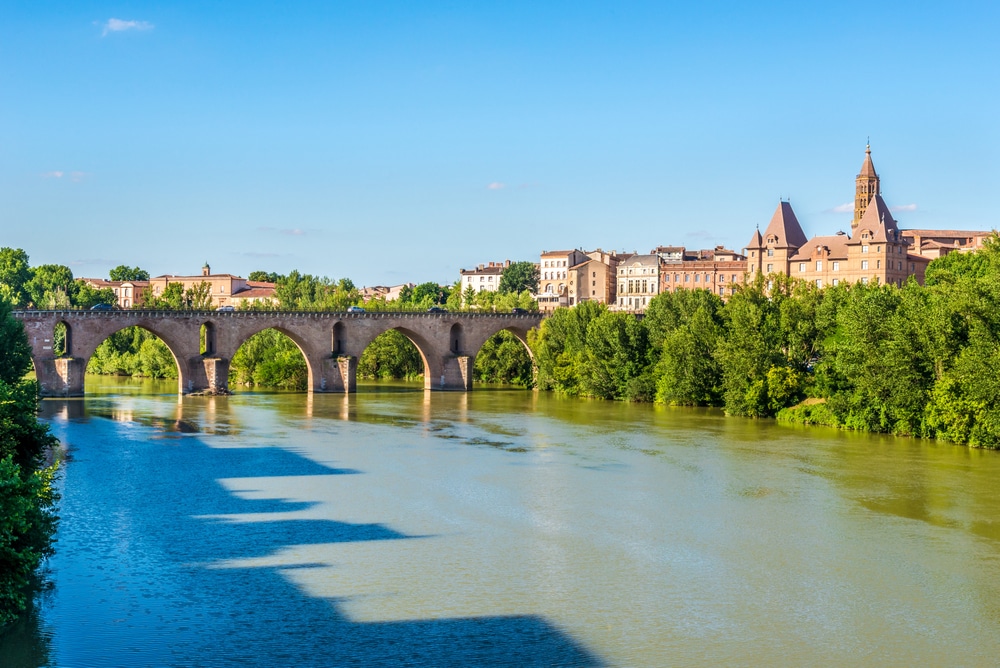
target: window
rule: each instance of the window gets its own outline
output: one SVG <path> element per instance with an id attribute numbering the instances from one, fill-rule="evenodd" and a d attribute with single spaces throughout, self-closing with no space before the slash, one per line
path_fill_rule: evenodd
<path id="1" fill-rule="evenodd" d="M 799 272 L 805 272 L 806 270 L 806 263 L 799 263 Z"/>
<path id="2" fill-rule="evenodd" d="M 694 282 L 699 282 L 700 278 L 701 277 L 697 274 L 695 274 L 694 277 Z"/>
<path id="3" fill-rule="evenodd" d="M 822 271 L 822 261 L 816 261 L 816 271 Z"/>
<path id="4" fill-rule="evenodd" d="M 833 279 L 832 284 L 834 286 L 840 285 L 839 284 L 839 279 Z"/>
<path id="5" fill-rule="evenodd" d="M 595 287 L 596 285 L 596 281 L 592 281 L 592 287 Z"/>
<path id="6" fill-rule="evenodd" d="M 736 282 L 737 278 L 737 275 L 733 274 L 732 277 L 731 276 L 733 282 Z"/>
<path id="7" fill-rule="evenodd" d="M 868 253 L 869 251 L 869 246 L 867 245 L 863 245 L 862 248 L 862 253 Z"/>
<path id="8" fill-rule="evenodd" d="M 767 256 L 769 257 L 773 257 L 774 253 L 774 250 L 770 248 L 767 251 Z"/>
<path id="9" fill-rule="evenodd" d="M 867 260 L 863 260 L 862 263 L 862 268 L 863 270 L 867 270 L 868 268 L 868 262 Z"/>
<path id="10" fill-rule="evenodd" d="M 861 283 L 865 285 L 869 284 L 868 283 L 868 277 L 862 277 L 861 279 Z"/>
<path id="11" fill-rule="evenodd" d="M 771 264 L 767 264 L 766 269 L 768 273 L 772 273 L 773 271 L 773 265 Z"/>
<path id="12" fill-rule="evenodd" d="M 719 277 L 719 282 L 725 282 L 725 276 L 720 274 Z"/>
<path id="13" fill-rule="evenodd" d="M 879 253 L 881 253 L 881 246 L 877 246 L 876 248 L 876 252 Z"/>
<path id="14" fill-rule="evenodd" d="M 902 271 L 903 267 L 902 265 L 903 265 L 902 261 L 898 261 L 898 270 Z"/>
<path id="15" fill-rule="evenodd" d="M 877 268 L 881 268 L 881 260 L 877 260 Z"/>
<path id="16" fill-rule="evenodd" d="M 690 281 L 690 277 L 689 274 L 685 274 L 684 277 L 684 282 L 688 282 Z"/>
<path id="17" fill-rule="evenodd" d="M 839 271 L 839 262 L 836 262 L 836 261 L 832 263 L 832 267 L 833 271 Z"/>
<path id="18" fill-rule="evenodd" d="M 719 287 L 719 293 L 720 297 L 723 296 L 724 296 L 725 290 L 725 288 L 723 287 Z"/>
<path id="19" fill-rule="evenodd" d="M 596 278 L 596 271 L 594 272 L 592 272 L 592 278 Z"/>
<path id="20" fill-rule="evenodd" d="M 815 283 L 817 288 L 822 288 L 822 280 L 820 279 L 816 279 Z"/>
<path id="21" fill-rule="evenodd" d="M 751 251 L 751 257 L 755 257 L 756 256 L 755 251 Z"/>

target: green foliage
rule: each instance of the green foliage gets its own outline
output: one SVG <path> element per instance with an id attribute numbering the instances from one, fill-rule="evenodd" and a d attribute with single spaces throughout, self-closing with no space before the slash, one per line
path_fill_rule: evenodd
<path id="1" fill-rule="evenodd" d="M 498 288 L 499 292 L 503 294 L 518 294 L 525 291 L 533 294 L 538 292 L 539 276 L 538 266 L 534 262 L 528 261 L 512 262 L 503 272 Z"/>
<path id="2" fill-rule="evenodd" d="M 80 280 L 74 282 L 71 294 L 71 305 L 77 308 L 88 309 L 97 304 L 117 304 L 117 299 L 112 288 L 98 289 Z"/>
<path id="3" fill-rule="evenodd" d="M 68 267 L 61 265 L 41 265 L 31 269 L 31 277 L 25 286 L 31 303 L 37 308 L 53 309 L 69 307 L 75 284 L 72 272 Z"/>
<path id="4" fill-rule="evenodd" d="M 712 306 L 706 305 L 699 308 L 689 319 L 672 330 L 661 341 L 662 347 L 656 369 L 656 398 L 658 402 L 676 405 L 717 405 L 721 398 L 721 367 L 714 354 L 723 332 L 718 311 L 712 312 Z M 650 326 L 651 338 L 654 332 Z"/>
<path id="5" fill-rule="evenodd" d="M 106 375 L 114 375 L 157 378 L 177 378 L 177 366 L 172 354 L 165 344 L 149 331 L 139 327 L 128 327 L 114 333 L 99 345 L 89 360 L 86 373 Z"/>
<path id="6" fill-rule="evenodd" d="M 286 335 L 275 329 L 267 329 L 252 336 L 243 343 L 234 355 L 230 365 L 230 382 L 241 385 L 303 390 L 308 389 L 308 370 L 305 359 L 297 345 Z"/>
<path id="7" fill-rule="evenodd" d="M 251 272 L 248 276 L 248 281 L 261 282 L 265 282 L 276 283 L 282 276 L 274 272 L 258 271 Z"/>
<path id="8" fill-rule="evenodd" d="M 109 279 L 112 281 L 134 282 L 135 281 L 148 281 L 150 277 L 149 272 L 144 270 L 139 267 L 130 267 L 126 265 L 119 265 L 109 271 Z"/>
<path id="9" fill-rule="evenodd" d="M 531 358 L 523 343 L 508 331 L 501 331 L 486 341 L 476 356 L 474 367 L 474 381 L 480 382 L 512 384 L 530 387 L 534 384 L 534 373 Z"/>
<path id="10" fill-rule="evenodd" d="M 296 270 L 285 276 L 276 277 L 275 293 L 282 310 L 318 310 L 343 311 L 359 302 L 359 294 L 353 283 L 348 279 L 342 279 L 338 282 L 325 277 L 317 277 L 307 274 L 302 274 Z"/>
<path id="11" fill-rule="evenodd" d="M 424 362 L 416 346 L 398 330 L 389 330 L 375 338 L 364 351 L 358 362 L 357 374 L 360 378 L 375 379 L 401 379 L 412 380 L 422 377 L 424 372 Z"/>
<path id="12" fill-rule="evenodd" d="M 32 368 L 31 351 L 23 325 L 11 316 L 11 304 L 0 298 L 0 381 L 9 385 L 17 384 Z"/>
<path id="13" fill-rule="evenodd" d="M 173 310 L 210 310 L 213 306 L 210 282 L 202 281 L 185 290 L 182 283 L 168 283 L 160 295 L 153 295 L 147 292 L 144 299 L 144 308 L 150 309 Z"/>
<path id="14" fill-rule="evenodd" d="M 12 621 L 26 606 L 25 588 L 32 573 L 44 557 L 52 553 L 52 541 L 57 521 L 54 509 L 57 497 L 53 489 L 55 467 L 43 467 L 46 450 L 56 447 L 57 441 L 36 417 L 38 387 L 35 382 L 22 380 L 31 360 L 24 355 L 28 345 L 23 328 L 10 314 L 11 305 L 0 299 L 0 627 Z"/>
<path id="15" fill-rule="evenodd" d="M 27 284 L 32 279 L 28 255 L 21 249 L 14 249 L 4 246 L 0 251 L 0 299 L 9 302 L 13 308 L 24 308 L 30 300 L 30 296 L 27 290 Z"/>

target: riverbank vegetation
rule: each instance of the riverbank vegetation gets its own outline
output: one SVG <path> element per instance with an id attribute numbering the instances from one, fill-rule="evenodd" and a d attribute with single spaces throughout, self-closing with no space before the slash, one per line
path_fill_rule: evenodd
<path id="1" fill-rule="evenodd" d="M 46 464 L 46 455 L 55 449 L 57 442 L 46 426 L 36 419 L 38 384 L 24 377 L 31 368 L 30 348 L 21 323 L 11 316 L 11 304 L 0 296 L 0 629 L 15 619 L 27 603 L 27 589 L 31 578 L 43 559 L 51 553 L 57 518 L 55 512 L 56 494 L 53 488 L 56 466 Z"/>
<path id="2" fill-rule="evenodd" d="M 853 284 L 821 288 L 785 277 L 772 276 L 742 287 L 726 304 L 708 291 L 681 291 L 655 296 L 642 319 L 609 311 L 603 305 L 586 304 L 554 313 L 530 339 L 538 365 L 538 387 L 567 394 L 625 400 L 649 400 L 678 405 L 719 406 L 732 416 L 777 417 L 780 421 L 828 425 L 848 429 L 936 438 L 988 448 L 1000 448 L 1000 378 L 995 371 L 1000 361 L 1000 245 L 994 237 L 980 253 L 949 255 L 930 264 L 924 287 L 911 280 L 902 286 Z"/>

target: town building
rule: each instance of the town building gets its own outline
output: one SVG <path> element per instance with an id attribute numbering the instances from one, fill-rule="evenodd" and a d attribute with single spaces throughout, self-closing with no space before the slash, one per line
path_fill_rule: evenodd
<path id="1" fill-rule="evenodd" d="M 460 269 L 460 284 L 463 294 L 470 286 L 477 293 L 483 291 L 497 292 L 502 274 L 511 263 L 510 259 L 503 262 L 490 262 L 486 264 L 481 264 L 475 269 L 468 270 Z"/>
<path id="2" fill-rule="evenodd" d="M 910 242 L 901 230 L 881 195 L 880 180 L 872 162 L 869 146 L 860 172 L 857 176 L 854 209 L 850 235 L 842 232 L 827 236 L 817 236 L 807 240 L 789 202 L 781 201 L 763 234 L 756 230 L 746 249 L 748 278 L 761 274 L 781 274 L 812 282 L 819 287 L 858 282 L 901 285 L 910 275 L 922 283 L 925 270 L 932 258 L 912 251 Z"/>
<path id="3" fill-rule="evenodd" d="M 201 275 L 178 276 L 174 275 L 162 275 L 150 279 L 148 284 L 149 294 L 153 297 L 160 297 L 170 283 L 180 283 L 185 292 L 208 283 L 212 307 L 233 306 L 254 302 L 275 302 L 275 287 L 273 283 L 267 282 L 252 281 L 230 274 L 213 274 L 207 262 L 203 267 Z"/>
<path id="4" fill-rule="evenodd" d="M 630 255 L 623 256 L 614 251 L 607 252 L 599 248 L 593 251 L 585 252 L 586 258 L 568 269 L 567 305 L 571 306 L 587 301 L 592 301 L 612 305 L 616 304 L 617 287 L 616 274 L 619 260 Z"/>
<path id="5" fill-rule="evenodd" d="M 650 300 L 660 292 L 661 259 L 659 255 L 653 253 L 645 255 L 633 255 L 618 263 L 617 274 L 617 309 L 626 311 L 643 312 L 648 305 Z"/>
<path id="6" fill-rule="evenodd" d="M 710 249 L 690 251 L 684 247 L 670 246 L 660 246 L 650 252 L 661 259 L 660 273 L 661 279 L 660 292 L 674 292 L 681 289 L 703 289 L 712 291 L 725 299 L 735 293 L 737 285 L 743 282 L 746 269 L 746 256 L 720 246 Z"/>
<path id="7" fill-rule="evenodd" d="M 985 240 L 993 235 L 994 231 L 945 230 L 905 229 L 901 231 L 903 236 L 910 243 L 910 252 L 933 259 L 944 256 L 951 252 L 969 252 L 982 248 Z"/>
<path id="8" fill-rule="evenodd" d="M 558 250 L 556 251 L 543 251 L 540 256 L 539 269 L 539 290 L 536 296 L 540 312 L 549 313 L 560 307 L 569 306 L 569 269 L 589 260 L 588 256 L 582 250 Z"/>
<path id="9" fill-rule="evenodd" d="M 112 289 L 116 299 L 116 303 L 119 308 L 128 309 L 141 306 L 143 302 L 146 291 L 149 287 L 149 281 L 114 281 L 96 278 L 81 278 L 80 280 L 96 289 Z"/>

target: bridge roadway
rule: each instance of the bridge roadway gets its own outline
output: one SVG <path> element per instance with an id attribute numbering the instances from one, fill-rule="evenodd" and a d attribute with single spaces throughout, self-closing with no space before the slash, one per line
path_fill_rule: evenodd
<path id="1" fill-rule="evenodd" d="M 92 311 L 88 310 L 26 310 L 13 312 L 25 327 L 42 395 L 52 397 L 83 396 L 86 365 L 100 343 L 124 327 L 139 326 L 157 335 L 169 348 L 178 367 L 179 393 L 225 393 L 228 389 L 229 364 L 241 344 L 257 332 L 273 328 L 287 335 L 302 351 L 308 370 L 308 389 L 314 392 L 353 392 L 356 388 L 357 362 L 365 348 L 379 335 L 394 328 L 413 342 L 423 358 L 425 389 L 471 391 L 474 358 L 486 340 L 502 330 L 509 331 L 527 347 L 527 331 L 539 325 L 543 317 L 539 313 L 395 312 L 169 311 L 135 310 Z M 57 356 L 52 349 L 57 324 L 65 324 L 67 341 L 65 353 Z M 205 347 L 202 353 L 202 326 L 205 333 Z"/>

